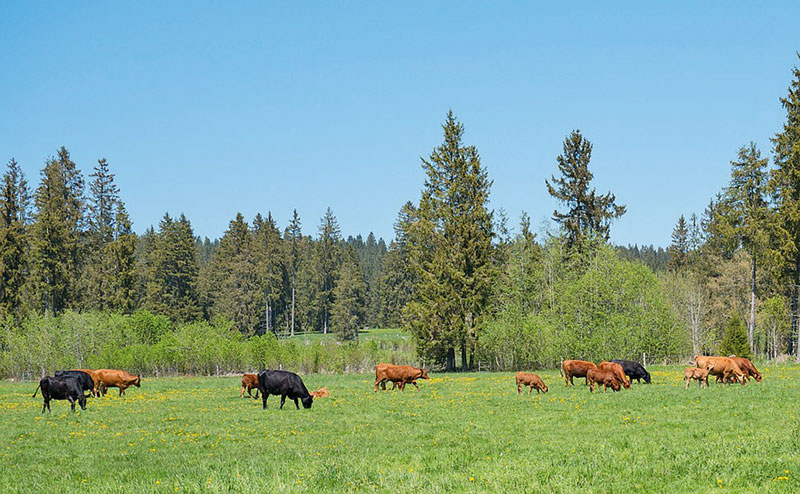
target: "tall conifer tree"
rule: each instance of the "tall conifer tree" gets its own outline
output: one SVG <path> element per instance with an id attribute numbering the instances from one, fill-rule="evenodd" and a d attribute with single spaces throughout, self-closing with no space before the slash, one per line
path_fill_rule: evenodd
<path id="1" fill-rule="evenodd" d="M 22 308 L 22 291 L 27 275 L 27 215 L 30 202 L 30 195 L 24 173 L 13 157 L 9 162 L 0 184 L 0 316 L 10 313 L 21 316 Z"/>
<path id="2" fill-rule="evenodd" d="M 341 234 L 338 222 L 329 206 L 319 225 L 319 239 L 317 247 L 317 262 L 319 281 L 319 291 L 318 291 L 321 325 L 324 333 L 328 333 L 330 312 L 334 297 L 333 290 L 335 286 L 337 271 L 341 261 L 340 248 Z"/>

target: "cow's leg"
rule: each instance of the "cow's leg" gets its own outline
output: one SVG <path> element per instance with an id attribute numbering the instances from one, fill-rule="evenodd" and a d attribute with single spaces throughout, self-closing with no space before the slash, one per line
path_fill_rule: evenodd
<path id="1" fill-rule="evenodd" d="M 44 413 L 48 404 L 48 401 L 45 399 L 43 403 L 42 412 L 40 413 Z"/>
<path id="2" fill-rule="evenodd" d="M 521 392 L 521 387 L 522 389 L 521 383 L 520 381 L 516 381 L 516 385 L 518 394 L 522 393 Z"/>
<path id="3" fill-rule="evenodd" d="M 283 407 L 286 399 L 286 395 L 281 395 L 280 409 L 282 410 Z"/>
<path id="4" fill-rule="evenodd" d="M 253 398 L 258 399 L 259 392 L 258 388 L 255 388 L 255 397 Z"/>
<path id="5" fill-rule="evenodd" d="M 411 384 L 413 384 L 419 393 L 420 389 L 418 385 L 417 385 L 416 381 L 411 381 Z"/>
<path id="6" fill-rule="evenodd" d="M 79 402 L 80 405 L 82 410 L 86 410 L 86 396 L 85 396 L 82 391 L 81 396 Z"/>
<path id="7" fill-rule="evenodd" d="M 244 397 L 245 387 L 246 386 L 242 385 L 241 388 L 240 398 L 242 398 Z M 249 391 L 248 389 L 248 393 L 249 395 Z"/>
<path id="8" fill-rule="evenodd" d="M 293 400 L 296 406 L 296 409 L 300 410 L 299 409 L 298 398 L 294 397 L 296 398 L 293 398 Z"/>
<path id="9" fill-rule="evenodd" d="M 68 397 L 68 399 L 70 403 L 71 407 L 71 411 L 74 412 L 75 412 L 75 401 L 72 397 Z"/>
<path id="10" fill-rule="evenodd" d="M 262 392 L 262 409 L 267 409 L 267 400 L 269 395 L 270 394 L 266 392 Z"/>
<path id="11" fill-rule="evenodd" d="M 121 384 L 119 387 L 120 391 L 119 392 L 119 396 L 123 396 L 125 395 L 125 391 L 126 387 L 124 384 Z"/>

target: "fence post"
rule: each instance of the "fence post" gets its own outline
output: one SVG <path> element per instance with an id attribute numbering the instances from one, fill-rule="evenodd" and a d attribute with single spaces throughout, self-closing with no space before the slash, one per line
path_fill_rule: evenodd
<path id="1" fill-rule="evenodd" d="M 480 374 L 481 370 L 481 363 L 482 362 L 478 361 L 478 371 Z"/>
<path id="2" fill-rule="evenodd" d="M 647 353 L 643 352 L 643 367 L 647 368 L 646 359 L 646 354 Z"/>

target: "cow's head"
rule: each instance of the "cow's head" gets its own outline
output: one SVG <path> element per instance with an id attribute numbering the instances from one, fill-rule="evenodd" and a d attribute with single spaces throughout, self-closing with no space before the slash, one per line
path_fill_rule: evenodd
<path id="1" fill-rule="evenodd" d="M 301 399 L 304 408 L 308 409 L 312 408 L 313 396 L 309 394 L 309 396 L 302 398 Z"/>
<path id="2" fill-rule="evenodd" d="M 429 377 L 426 369 L 422 368 L 421 370 L 420 368 L 420 379 L 429 379 Z"/>
<path id="3" fill-rule="evenodd" d="M 644 379 L 646 383 L 650 384 L 651 382 L 651 378 L 650 373 L 645 370 L 645 372 Z"/>
<path id="4" fill-rule="evenodd" d="M 607 381 L 607 385 L 608 383 L 614 391 L 620 391 L 620 382 L 616 377 L 612 377 L 611 379 L 610 377 L 610 382 Z"/>
<path id="5" fill-rule="evenodd" d="M 133 383 L 134 386 L 140 387 L 141 378 L 140 375 L 137 375 L 135 380 Z"/>
<path id="6" fill-rule="evenodd" d="M 548 388 L 546 384 L 542 383 L 542 390 L 544 393 L 548 392 Z"/>

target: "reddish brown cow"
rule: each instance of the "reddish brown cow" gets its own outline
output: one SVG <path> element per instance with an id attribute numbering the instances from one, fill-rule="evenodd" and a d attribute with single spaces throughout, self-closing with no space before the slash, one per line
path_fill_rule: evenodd
<path id="1" fill-rule="evenodd" d="M 734 360 L 728 357 L 710 356 L 695 356 L 696 367 L 703 369 L 708 368 L 711 375 L 717 376 L 721 376 L 724 382 L 734 379 L 739 380 L 743 386 L 746 384 L 746 379 L 744 374 L 741 369 Z"/>
<path id="2" fill-rule="evenodd" d="M 701 369 L 697 367 L 685 367 L 685 373 L 686 389 L 689 389 L 690 384 L 693 379 L 698 381 L 700 389 L 704 386 L 708 387 L 708 376 L 710 372 L 713 368 L 713 364 L 707 368 Z"/>
<path id="3" fill-rule="evenodd" d="M 141 379 L 139 375 L 135 376 L 123 370 L 105 369 L 99 369 L 95 371 L 98 378 L 101 383 L 100 388 L 101 393 L 104 397 L 108 387 L 118 387 L 120 396 L 125 395 L 125 389 L 130 386 L 140 387 Z"/>
<path id="4" fill-rule="evenodd" d="M 522 392 L 522 388 L 529 385 L 529 395 L 535 387 L 538 395 L 540 391 L 545 393 L 548 391 L 548 387 L 544 383 L 542 379 L 537 374 L 522 372 L 517 372 L 515 377 L 518 394 Z"/>
<path id="5" fill-rule="evenodd" d="M 754 378 L 758 382 L 762 382 L 762 376 L 760 372 L 758 372 L 750 360 L 746 358 L 742 357 L 729 357 L 737 364 L 744 374 L 745 379 Z M 720 382 L 722 380 L 720 376 L 717 376 L 717 382 Z"/>
<path id="6" fill-rule="evenodd" d="M 625 389 L 630 389 L 631 385 L 629 380 L 625 374 L 623 369 L 621 365 L 613 362 L 603 361 L 598 364 L 598 368 L 604 370 L 608 370 L 612 371 L 617 378 L 622 384 Z"/>
<path id="7" fill-rule="evenodd" d="M 71 370 L 81 371 L 87 373 L 91 378 L 94 384 L 94 388 L 92 393 L 95 397 L 99 396 L 99 390 L 100 382 L 99 378 L 96 374 L 96 371 L 88 369 L 73 369 Z"/>
<path id="8" fill-rule="evenodd" d="M 321 387 L 316 391 L 312 391 L 308 393 L 315 398 L 329 397 L 330 395 L 328 391 L 325 387 Z"/>
<path id="9" fill-rule="evenodd" d="M 426 369 L 421 369 L 410 366 L 400 366 L 391 364 L 381 363 L 376 366 L 376 378 L 373 391 L 377 392 L 379 385 L 385 392 L 386 388 L 385 383 L 390 381 L 394 383 L 398 383 L 400 390 L 403 391 L 406 383 L 412 383 L 420 392 L 420 389 L 416 383 L 416 379 L 429 379 Z"/>
<path id="10" fill-rule="evenodd" d="M 601 369 L 597 367 L 589 369 L 586 374 L 586 379 L 590 387 L 590 392 L 593 392 L 594 386 L 595 383 L 603 385 L 603 391 L 605 392 L 609 386 L 613 391 L 618 392 L 621 387 L 621 383 L 612 370 Z"/>
<path id="11" fill-rule="evenodd" d="M 243 398 L 246 390 L 249 397 L 257 399 L 259 391 L 258 388 L 258 375 L 251 373 L 247 373 L 243 375 L 241 382 L 241 393 L 240 397 Z M 251 393 L 252 388 L 256 390 L 255 398 Z"/>
<path id="12" fill-rule="evenodd" d="M 596 369 L 597 367 L 594 363 L 580 360 L 564 360 L 561 365 L 560 372 L 564 377 L 566 382 L 566 386 L 574 385 L 573 377 L 580 377 L 587 378 L 587 372 L 591 369 Z"/>

